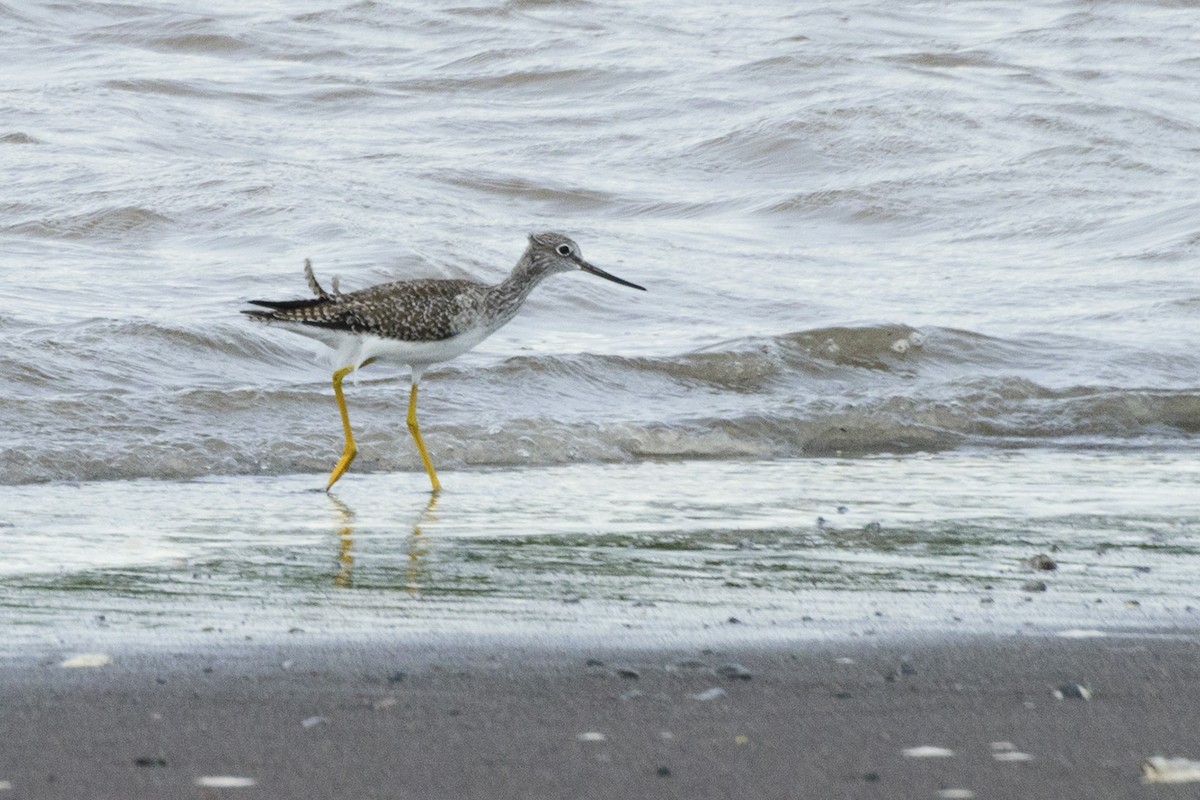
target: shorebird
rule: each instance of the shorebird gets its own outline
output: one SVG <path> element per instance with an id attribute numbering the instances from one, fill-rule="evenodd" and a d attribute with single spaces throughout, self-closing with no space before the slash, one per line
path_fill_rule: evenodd
<path id="1" fill-rule="evenodd" d="M 531 292 L 547 275 L 580 270 L 644 292 L 645 288 L 612 275 L 585 261 L 576 242 L 561 234 L 550 232 L 529 235 L 527 248 L 507 279 L 494 286 L 462 279 L 421 279 L 386 283 L 342 294 L 335 279 L 329 292 L 318 283 L 309 260 L 305 260 L 304 275 L 314 298 L 281 301 L 253 300 L 249 303 L 269 310 L 242 310 L 250 317 L 319 340 L 334 350 L 336 367 L 331 379 L 344 431 L 345 447 L 329 478 L 326 491 L 330 490 L 349 468 L 357 453 L 342 387 L 343 379 L 352 372 L 375 361 L 409 366 L 411 373 L 411 386 L 406 420 L 435 495 L 442 489 L 418 425 L 416 414 L 418 384 L 428 365 L 450 360 L 473 348 L 513 318 Z"/>

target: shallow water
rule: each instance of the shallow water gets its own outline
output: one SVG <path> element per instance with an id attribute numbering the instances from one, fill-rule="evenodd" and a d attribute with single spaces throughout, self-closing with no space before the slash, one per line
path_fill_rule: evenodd
<path id="1" fill-rule="evenodd" d="M 421 473 L 359 476 L 335 496 L 324 495 L 315 476 L 31 485 L 4 489 L 6 548 L 0 604 L 8 652 L 245 640 L 355 641 L 420 637 L 517 637 L 558 641 L 619 639 L 629 645 L 714 640 L 788 641 L 920 633 L 1052 633 L 1084 627 L 1112 632 L 1195 628 L 1194 576 L 1200 564 L 1200 467 L 1186 454 L 1018 452 L 746 462 L 702 461 L 445 473 L 449 490 L 431 503 Z M 1057 567 L 1035 570 L 1027 561 L 1042 553 Z"/>
<path id="2" fill-rule="evenodd" d="M 547 523 L 530 529 L 543 541 L 560 536 L 564 591 L 581 567 L 577 536 L 624 534 L 607 515 L 584 532 L 559 523 L 565 483 L 584 475 L 596 508 L 624 509 L 630 477 L 660 470 L 694 476 L 647 487 L 664 506 L 831 460 L 858 482 L 886 463 L 920 464 L 930 473 L 908 500 L 919 505 L 960 480 L 958 455 L 1003 474 L 1015 457 L 1066 465 L 1051 486 L 1088 486 L 1093 462 L 1113 486 L 1142 485 L 1144 493 L 1100 492 L 1061 546 L 1122 546 L 1118 522 L 1154 511 L 1158 523 L 1191 537 L 1200 427 L 1200 205 L 1196 199 L 1200 69 L 1191 8 L 1174 3 L 984 2 L 896 7 L 869 0 L 836 6 L 513 2 L 462 6 L 316 0 L 306 3 L 212 4 L 0 2 L 6 66 L 0 78 L 0 338 L 0 478 L 11 528 L 2 529 L 12 580 L 135 569 L 125 585 L 95 577 L 113 604 L 159 574 L 163 558 L 206 558 L 210 545 L 186 544 L 192 519 L 210 542 L 209 493 L 245 492 L 239 558 L 282 537 L 295 486 L 319 483 L 342 446 L 325 363 L 310 342 L 239 317 L 247 299 L 303 296 L 302 259 L 347 290 L 407 277 L 502 278 L 534 229 L 567 231 L 595 264 L 649 288 L 644 294 L 577 274 L 546 281 L 516 320 L 472 353 L 426 373 L 420 414 L 428 443 L 452 490 L 519 498 L 538 480 Z M 406 376 L 372 366 L 347 391 L 362 451 L 343 491 L 408 483 L 419 462 L 401 420 Z M 707 510 L 731 530 L 787 507 L 795 498 L 749 492 Z M 450 542 L 489 529 L 489 516 L 454 507 L 448 494 L 436 524 L 455 526 Z M 997 530 L 1017 531 L 1040 517 L 1017 501 L 995 512 Z M 798 530 L 839 503 L 833 490 L 781 529 Z M 421 505 L 415 494 L 386 515 L 400 536 Z M 1161 459 L 1186 486 L 1143 482 Z M 308 555 L 329 567 L 330 531 L 321 528 Z M 358 581 L 370 581 L 371 535 L 361 533 Z M 679 591 L 724 592 L 715 582 L 669 582 Z M 644 537 L 691 535 L 685 525 L 642 530 Z M 404 538 L 389 543 L 405 570 Z M 162 518 L 164 539 L 142 535 Z"/>

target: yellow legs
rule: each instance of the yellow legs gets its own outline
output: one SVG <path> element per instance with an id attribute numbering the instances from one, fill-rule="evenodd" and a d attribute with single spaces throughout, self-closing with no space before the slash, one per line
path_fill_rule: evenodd
<path id="1" fill-rule="evenodd" d="M 344 450 L 329 479 L 327 486 L 327 492 L 347 470 L 357 455 L 357 448 L 354 441 L 350 422 L 342 388 L 342 382 L 346 375 L 354 370 L 355 366 L 347 366 L 335 372 L 333 376 L 333 386 L 344 430 L 345 442 Z"/>
<path id="2" fill-rule="evenodd" d="M 407 425 L 417 447 L 424 466 L 431 481 L 434 496 L 441 491 L 441 486 L 426 447 L 421 436 L 416 416 L 418 385 L 422 370 L 416 367 L 412 367 L 412 382 L 407 417 Z"/>
<path id="3" fill-rule="evenodd" d="M 344 430 L 345 444 L 343 452 L 331 474 L 327 486 L 327 492 L 343 476 L 357 455 L 357 449 L 354 439 L 342 388 L 342 380 L 356 368 L 348 365 L 333 374 L 333 386 Z M 426 447 L 421 436 L 416 416 L 417 393 L 421 370 L 414 367 L 407 417 L 407 425 L 414 440 L 424 466 L 431 481 L 432 491 L 435 495 L 442 489 Z"/>

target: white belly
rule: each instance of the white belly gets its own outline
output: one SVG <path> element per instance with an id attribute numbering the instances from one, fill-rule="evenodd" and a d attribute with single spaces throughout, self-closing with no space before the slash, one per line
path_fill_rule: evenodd
<path id="1" fill-rule="evenodd" d="M 418 371 L 429 365 L 450 360 L 472 349 L 494 332 L 484 327 L 471 329 L 449 339 L 418 342 L 389 339 L 370 334 L 358 334 L 296 323 L 274 322 L 273 324 L 292 332 L 320 341 L 335 351 L 334 359 L 336 368 L 348 366 L 360 367 L 370 359 L 391 364 L 408 366 Z"/>

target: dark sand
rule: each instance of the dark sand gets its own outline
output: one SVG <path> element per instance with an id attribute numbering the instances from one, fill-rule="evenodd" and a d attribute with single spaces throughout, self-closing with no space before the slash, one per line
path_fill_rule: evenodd
<path id="1" fill-rule="evenodd" d="M 99 668 L 63 669 L 58 658 L 0 666 L 0 787 L 0 798 L 94 798 L 259 797 L 282 798 L 931 798 L 960 796 L 942 790 L 967 789 L 980 798 L 1196 798 L 1200 784 L 1143 785 L 1140 763 L 1153 755 L 1200 757 L 1200 636 L 1188 634 L 1079 640 L 1038 636 L 933 642 L 893 641 L 648 650 L 467 642 L 430 649 L 415 641 L 344 648 L 287 643 L 177 652 L 113 653 L 113 664 Z M 253 788 L 204 789 L 194 783 L 201 776 L 253 777 Z M 1090 687 L 1092 699 L 1055 699 L 1052 689 L 1068 682 Z M 949 748 L 950 757 L 914 758 L 902 751 L 923 745 Z M 750 670 L 748 679 L 718 674 L 731 661 Z"/>

